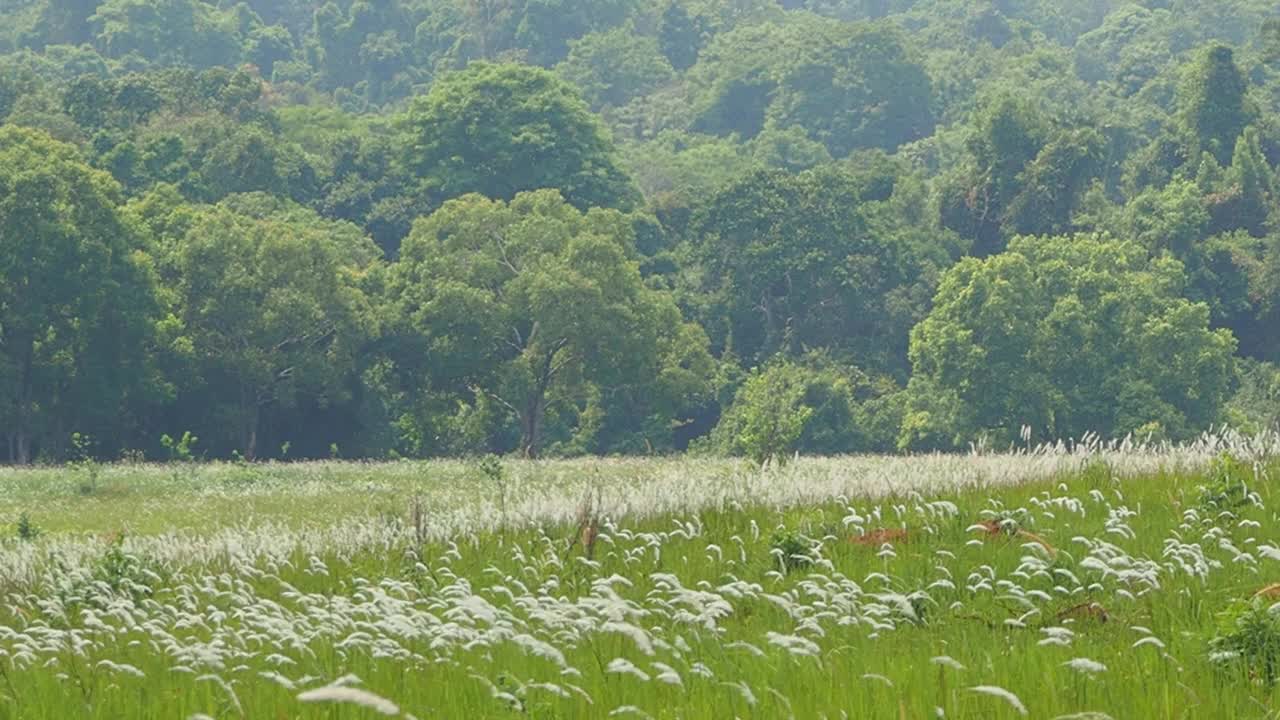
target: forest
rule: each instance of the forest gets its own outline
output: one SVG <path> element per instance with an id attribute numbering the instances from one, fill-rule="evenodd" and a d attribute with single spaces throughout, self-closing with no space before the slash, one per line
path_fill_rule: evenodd
<path id="1" fill-rule="evenodd" d="M 1095 437 L 1182 441 L 1223 425 L 1253 433 L 1280 423 L 1280 6 L 1261 0 L 408 0 L 0 0 L 0 460 L 16 464 L 121 458 L 374 459 L 515 454 L 531 457 L 708 453 L 752 456 L 949 451 Z"/>

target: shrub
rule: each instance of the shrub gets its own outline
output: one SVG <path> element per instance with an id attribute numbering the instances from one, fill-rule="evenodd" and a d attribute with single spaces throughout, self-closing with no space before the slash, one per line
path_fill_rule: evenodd
<path id="1" fill-rule="evenodd" d="M 781 465 L 787 462 L 813 413 L 813 409 L 804 404 L 806 380 L 803 370 L 790 362 L 780 362 L 762 370 L 753 371 L 735 397 L 734 402 L 717 427 L 715 433 L 719 440 L 717 444 L 733 454 L 746 456 L 761 466 L 771 462 Z"/>
<path id="2" fill-rule="evenodd" d="M 1208 484 L 1201 489 L 1201 504 L 1207 508 L 1219 511 L 1234 511 L 1244 506 L 1260 502 L 1248 485 L 1256 478 L 1252 463 L 1224 453 L 1214 460 L 1210 468 Z"/>
<path id="3" fill-rule="evenodd" d="M 1241 669 L 1252 679 L 1270 686 L 1280 677 L 1280 613 L 1276 613 L 1276 606 L 1269 606 L 1262 600 L 1256 599 L 1249 603 L 1233 608 L 1222 615 L 1218 636 L 1211 640 L 1210 645 L 1212 652 L 1211 659 L 1221 667 Z"/>
<path id="4" fill-rule="evenodd" d="M 809 567 L 813 562 L 811 542 L 803 535 L 794 531 L 781 529 L 774 533 L 771 542 L 771 548 L 783 571 L 788 572 Z"/>
<path id="5" fill-rule="evenodd" d="M 901 404 L 895 398 L 896 387 L 891 380 L 870 378 L 855 367 L 842 364 L 822 353 L 811 353 L 799 361 L 775 361 L 761 369 L 753 370 L 746 378 L 706 444 L 713 449 L 733 455 L 744 455 L 763 465 L 768 462 L 784 463 L 794 452 L 833 455 L 864 451 L 891 450 L 901 418 Z"/>
<path id="6" fill-rule="evenodd" d="M 28 513 L 23 512 L 19 517 L 16 527 L 16 534 L 19 539 L 25 541 L 30 541 L 34 540 L 42 534 L 43 530 L 32 521 Z"/>

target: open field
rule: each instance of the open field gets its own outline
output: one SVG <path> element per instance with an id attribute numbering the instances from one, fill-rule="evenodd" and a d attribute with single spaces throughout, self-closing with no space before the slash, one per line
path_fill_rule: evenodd
<path id="1" fill-rule="evenodd" d="M 101 466 L 0 472 L 0 593 L 0 718 L 582 717 L 741 718 L 1261 718 L 1280 717 L 1280 627 L 1256 592 L 1280 580 L 1274 448 L 1209 441 L 1180 449 L 1048 450 L 1008 455 L 808 459 L 765 471 L 725 460 L 597 460 L 479 465 L 457 462 L 387 464 Z"/>

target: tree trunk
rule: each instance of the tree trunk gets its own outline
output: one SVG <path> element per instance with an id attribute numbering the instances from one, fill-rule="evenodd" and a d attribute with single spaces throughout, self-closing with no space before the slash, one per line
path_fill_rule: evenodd
<path id="1" fill-rule="evenodd" d="M 260 413 L 260 409 L 255 395 L 246 388 L 242 388 L 240 404 L 241 433 L 240 447 L 243 458 L 248 461 L 254 461 L 256 457 L 256 452 L 258 441 L 258 429 Z"/>
<path id="2" fill-rule="evenodd" d="M 23 427 L 19 427 L 14 436 L 15 463 L 19 465 L 27 465 L 31 463 L 31 445 L 29 432 Z"/>
<path id="3" fill-rule="evenodd" d="M 60 413 L 54 412 L 51 419 L 52 431 L 46 434 L 42 449 L 49 460 L 59 463 L 65 462 L 69 458 L 68 448 L 70 437 L 70 432 L 66 431 L 66 426 Z"/>
<path id="4" fill-rule="evenodd" d="M 540 425 L 543 408 L 543 398 L 540 391 L 528 398 L 525 409 L 521 417 L 522 435 L 521 446 L 522 454 L 529 459 L 537 459 L 540 449 Z"/>
<path id="5" fill-rule="evenodd" d="M 777 327 L 776 311 L 767 290 L 761 297 L 758 307 L 762 314 L 762 320 L 765 332 L 764 341 L 764 350 L 768 353 L 777 352 L 781 347 L 780 333 Z"/>
<path id="6" fill-rule="evenodd" d="M 541 420 L 547 406 L 546 397 L 558 369 L 555 363 L 555 358 L 568 342 L 564 338 L 554 343 L 544 359 L 536 382 L 525 401 L 525 408 L 521 414 L 522 434 L 522 451 L 524 456 L 531 459 L 537 458 L 540 450 L 540 440 Z"/>
<path id="7" fill-rule="evenodd" d="M 32 367 L 34 360 L 34 341 L 23 342 L 23 356 L 19 361 L 15 393 L 16 415 L 16 426 L 13 439 L 14 449 L 14 459 L 17 465 L 28 465 L 32 462 L 31 451 L 31 423 Z"/>

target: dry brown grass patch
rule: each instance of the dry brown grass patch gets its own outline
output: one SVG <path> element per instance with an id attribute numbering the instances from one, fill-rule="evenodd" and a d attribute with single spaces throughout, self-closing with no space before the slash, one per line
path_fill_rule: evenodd
<path id="1" fill-rule="evenodd" d="M 910 535 L 906 529 L 887 529 L 883 528 L 850 538 L 850 542 L 857 545 L 869 547 L 878 547 L 888 544 L 903 544 L 910 541 Z"/>

